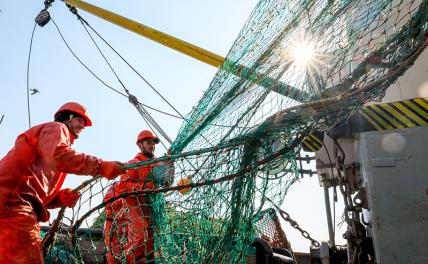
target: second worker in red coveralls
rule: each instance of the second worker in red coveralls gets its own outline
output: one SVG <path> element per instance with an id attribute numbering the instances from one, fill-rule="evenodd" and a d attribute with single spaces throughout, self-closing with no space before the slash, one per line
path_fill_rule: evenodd
<path id="1" fill-rule="evenodd" d="M 84 127 L 92 125 L 85 107 L 77 103 L 69 102 L 60 107 L 54 116 L 55 122 L 50 122 L 34 126 L 17 137 L 14 147 L 0 161 L 0 263 L 43 263 L 39 222 L 45 222 L 49 220 L 49 213 L 47 209 L 55 208 L 64 206 L 73 207 L 79 198 L 79 193 L 73 193 L 71 189 L 61 189 L 67 173 L 96 176 L 101 175 L 109 180 L 125 172 L 123 164 L 115 161 L 104 161 L 96 157 L 77 152 L 70 147 L 79 136 Z"/>
<path id="2" fill-rule="evenodd" d="M 105 207 L 106 219 L 104 230 L 104 238 L 107 249 L 107 263 L 111 264 L 116 263 L 135 263 L 146 263 L 153 259 L 154 255 L 153 226 L 151 219 L 151 209 L 150 200 L 148 195 L 139 195 L 118 199 Z M 158 163 L 152 163 L 134 170 L 127 170 L 126 174 L 121 175 L 119 182 L 114 183 L 112 187 L 107 191 L 104 201 L 108 201 L 112 197 L 125 193 L 147 189 L 154 189 L 159 183 L 159 181 L 155 182 L 153 178 L 153 168 L 162 166 L 164 179 L 170 178 L 164 181 L 160 184 L 168 186 L 170 182 L 173 168 L 171 163 L 164 163 L 163 165 Z M 141 151 L 128 163 L 132 163 L 154 159 L 154 155 L 155 145 L 159 143 L 159 138 L 154 135 L 151 131 L 144 130 L 138 135 L 136 144 Z"/>

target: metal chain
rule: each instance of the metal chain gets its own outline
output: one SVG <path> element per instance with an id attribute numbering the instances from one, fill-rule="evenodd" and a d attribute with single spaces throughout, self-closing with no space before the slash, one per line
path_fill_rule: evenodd
<path id="1" fill-rule="evenodd" d="M 271 203 L 279 212 L 281 216 L 285 221 L 289 222 L 292 227 L 296 229 L 301 233 L 303 237 L 311 241 L 311 245 L 318 248 L 320 247 L 320 243 L 311 237 L 309 233 L 305 230 L 302 229 L 296 221 L 292 219 L 288 213 L 283 210 L 270 199 L 266 197 L 264 198 Z"/>
<path id="2" fill-rule="evenodd" d="M 289 222 L 291 226 L 300 232 L 303 237 L 311 241 L 311 245 L 318 248 L 320 247 L 320 243 L 311 237 L 309 233 L 305 230 L 302 229 L 296 221 L 292 219 L 288 213 L 281 209 L 277 207 L 277 209 L 279 212 L 281 216 L 285 221 Z"/>
<path id="3" fill-rule="evenodd" d="M 348 225 L 348 229 L 343 236 L 347 240 L 348 246 L 348 264 L 354 264 L 358 263 L 357 258 L 360 253 L 360 249 L 357 245 L 356 240 L 360 238 L 358 231 L 357 223 L 359 223 L 359 213 L 357 212 L 352 199 L 352 192 L 346 172 L 346 168 L 344 163 L 345 159 L 345 153 L 344 151 L 336 139 L 334 141 L 334 149 L 333 153 L 336 163 L 336 169 L 338 174 L 339 184 L 339 188 L 343 196 L 345 205 L 344 214 L 345 220 Z"/>

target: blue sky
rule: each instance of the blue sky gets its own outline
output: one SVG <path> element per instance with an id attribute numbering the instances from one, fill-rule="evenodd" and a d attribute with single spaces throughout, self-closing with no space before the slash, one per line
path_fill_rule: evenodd
<path id="1" fill-rule="evenodd" d="M 128 101 L 105 87 L 85 70 L 72 56 L 60 38 L 53 24 L 49 23 L 43 28 L 37 27 L 34 38 L 30 69 L 30 88 L 40 90 L 39 94 L 30 96 L 32 125 L 50 121 L 58 107 L 66 101 L 77 101 L 87 106 L 94 125 L 84 130 L 74 146 L 78 151 L 98 156 L 104 159 L 126 161 L 132 158 L 136 153 L 135 139 L 138 132 L 148 128 L 138 113 Z M 257 1 L 253 0 L 179 1 L 135 1 L 91 0 L 90 2 L 206 49 L 222 56 L 226 55 Z M 84 12 L 80 11 L 81 15 L 102 35 L 168 99 L 182 114 L 187 114 L 200 98 L 216 72 L 215 68 L 160 45 Z M 43 1 L 0 1 L 0 52 L 1 56 L 0 71 L 0 115 L 6 115 L 0 126 L 0 155 L 4 156 L 12 146 L 17 135 L 28 128 L 26 89 L 26 70 L 30 37 L 35 17 L 43 6 Z M 327 239 L 322 191 L 316 177 L 304 179 L 292 188 L 283 208 L 317 239 Z M 82 60 L 104 80 L 115 88 L 122 89 L 77 20 L 60 1 L 56 1 L 49 11 L 72 48 Z M 141 102 L 168 112 L 174 113 L 148 86 L 104 46 L 101 46 L 131 93 L 137 96 Z M 181 124 L 180 120 L 154 112 L 150 112 L 171 138 L 175 137 Z M 308 251 L 309 243 L 286 224 L 282 224 L 294 248 L 300 251 Z M 85 177 L 69 176 L 64 186 L 76 187 Z M 156 153 L 160 157 L 166 151 L 159 146 Z"/>

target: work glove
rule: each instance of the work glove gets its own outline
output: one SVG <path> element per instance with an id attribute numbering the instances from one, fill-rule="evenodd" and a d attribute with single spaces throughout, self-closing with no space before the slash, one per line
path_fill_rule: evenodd
<path id="1" fill-rule="evenodd" d="M 151 173 L 152 178 L 153 177 L 154 181 L 157 185 L 169 187 L 173 181 L 174 177 L 174 162 L 172 161 L 163 161 L 162 163 L 157 165 L 152 168 Z"/>
<path id="2" fill-rule="evenodd" d="M 99 172 L 100 176 L 101 175 L 109 180 L 113 179 L 118 176 L 124 173 L 125 173 L 124 163 L 123 163 L 116 161 L 103 161 L 101 164 Z"/>
<path id="3" fill-rule="evenodd" d="M 170 159 L 169 160 L 162 161 L 160 165 L 153 167 L 152 171 L 154 178 L 155 182 L 159 185 L 167 187 L 171 186 L 174 180 L 175 167 L 174 166 L 174 160 Z M 171 149 L 168 149 L 168 157 L 170 158 L 171 154 Z"/>
<path id="4" fill-rule="evenodd" d="M 181 186 L 191 184 L 192 182 L 192 180 L 190 176 L 185 178 L 184 178 L 180 180 L 177 184 L 177 186 Z M 180 194 L 184 194 L 183 195 L 188 193 L 191 189 L 191 187 L 185 187 L 185 188 L 178 190 Z"/>
<path id="5" fill-rule="evenodd" d="M 73 190 L 69 188 L 61 190 L 60 190 L 58 194 L 58 198 L 61 204 L 68 207 L 74 207 L 76 203 L 80 197 L 80 193 L 78 192 L 73 192 Z"/>

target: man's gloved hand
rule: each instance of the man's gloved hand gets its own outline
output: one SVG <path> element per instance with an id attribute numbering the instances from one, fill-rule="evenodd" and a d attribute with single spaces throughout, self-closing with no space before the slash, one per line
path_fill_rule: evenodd
<path id="1" fill-rule="evenodd" d="M 74 207 L 80 196 L 80 194 L 78 191 L 77 193 L 73 192 L 73 190 L 69 188 L 61 190 L 60 190 L 58 194 L 58 198 L 61 204 L 66 206 L 69 207 Z"/>
<path id="2" fill-rule="evenodd" d="M 116 161 L 103 161 L 100 167 L 99 174 L 110 180 L 124 173 L 125 173 L 124 163 L 123 163 Z"/>
<path id="3" fill-rule="evenodd" d="M 165 168 L 164 184 L 166 187 L 170 187 L 174 181 L 175 168 L 174 164 L 174 160 L 172 159 L 171 158 L 171 149 L 168 149 L 168 156 L 170 159 L 166 160 L 162 163 Z"/>
<path id="4" fill-rule="evenodd" d="M 150 173 L 151 176 L 156 184 L 160 186 L 164 186 L 169 187 L 172 183 L 174 179 L 174 162 L 172 161 L 163 161 L 163 162 L 153 167 Z"/>

